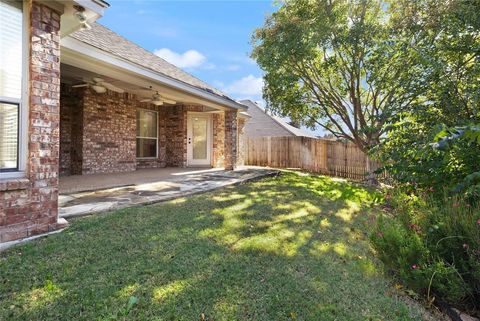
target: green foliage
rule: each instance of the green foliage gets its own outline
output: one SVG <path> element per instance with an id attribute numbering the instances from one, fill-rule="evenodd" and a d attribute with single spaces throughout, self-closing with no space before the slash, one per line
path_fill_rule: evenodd
<path id="1" fill-rule="evenodd" d="M 396 189 L 387 193 L 388 205 L 392 210 L 393 215 L 386 215 L 378 221 L 377 227 L 371 236 L 372 242 L 382 261 L 390 268 L 395 271 L 403 282 L 418 293 L 427 296 L 430 301 L 435 297 L 440 297 L 453 305 L 470 311 L 476 315 L 480 315 L 480 254 L 480 207 L 474 207 L 466 205 L 461 198 L 446 198 L 441 201 L 429 195 L 416 196 L 412 194 L 406 194 Z"/>
<path id="2" fill-rule="evenodd" d="M 317 1 L 301 0 L 292 0 L 284 3 L 279 10 L 267 19 L 264 26 L 256 30 L 253 40 L 254 50 L 252 55 L 265 72 L 264 96 L 270 109 L 311 127 L 318 125 L 339 138 L 348 139 L 365 151 L 378 142 L 383 132 L 383 126 L 391 116 L 405 109 L 416 97 L 415 93 L 397 85 L 400 79 L 410 87 L 418 79 L 400 72 L 411 65 L 411 61 L 404 52 L 408 48 L 398 42 L 389 23 L 389 18 L 385 10 L 386 2 L 378 0 L 351 1 L 343 0 L 321 0 Z"/>
<path id="3" fill-rule="evenodd" d="M 376 237 L 373 238 L 380 258 L 388 267 L 399 267 L 398 271 L 402 279 L 409 284 L 413 284 L 415 288 L 426 288 L 429 284 L 414 271 L 414 267 L 424 265 L 423 259 L 426 255 L 427 250 L 418 235 L 408 230 L 403 228 L 399 222 L 382 218 L 379 221 L 379 225 Z"/>
<path id="4" fill-rule="evenodd" d="M 450 128 L 445 128 L 436 135 L 435 139 L 436 141 L 433 145 L 434 148 L 441 150 L 447 153 L 453 150 L 462 150 L 462 148 L 468 148 L 468 150 L 462 152 L 472 157 L 465 162 L 464 171 L 471 172 L 453 187 L 452 191 L 456 193 L 465 193 L 472 201 L 480 200 L 480 163 L 479 165 L 480 156 L 478 152 L 480 147 L 480 125 L 473 125 L 471 126 L 466 126 Z"/>
<path id="5" fill-rule="evenodd" d="M 409 116 L 408 119 L 394 124 L 390 128 L 388 137 L 379 148 L 379 155 L 383 160 L 389 173 L 400 183 L 406 184 L 413 188 L 434 191 L 437 195 L 442 196 L 444 192 L 467 194 L 472 202 L 480 199 L 479 187 L 480 155 L 480 146 L 478 126 L 466 126 L 451 128 L 444 126 L 438 126 L 434 128 L 429 128 L 418 119 L 424 116 Z"/>
<path id="6" fill-rule="evenodd" d="M 448 149 L 454 142 L 462 138 L 471 143 L 475 143 L 480 144 L 480 125 L 474 125 L 470 126 L 465 126 L 450 128 L 443 128 L 435 137 L 436 142 L 433 147 L 442 150 Z"/>
<path id="7" fill-rule="evenodd" d="M 403 40 L 404 45 L 411 49 L 404 52 L 415 61 L 413 70 L 408 68 L 403 71 L 418 79 L 415 88 L 408 88 L 420 94 L 421 99 L 416 101 L 420 104 L 419 108 L 434 114 L 437 123 L 444 123 L 448 126 L 455 126 L 467 122 L 472 122 L 479 112 L 480 94 L 480 84 L 479 80 L 480 70 L 480 39 L 479 35 L 480 25 L 480 0 L 459 0 L 453 1 L 431 0 L 401 0 L 391 2 L 389 10 L 393 27 Z M 405 88 L 404 84 L 398 84 Z"/>
<path id="8" fill-rule="evenodd" d="M 444 189 L 458 193 L 468 193 L 472 199 L 478 198 L 478 187 L 477 174 L 480 170 L 480 145 L 478 125 L 480 121 L 480 14 L 480 0 L 441 1 L 435 0 L 418 0 L 416 1 L 394 1 L 389 8 L 392 24 L 399 34 L 412 36 L 403 38 L 405 45 L 413 49 L 404 52 L 415 62 L 415 69 L 408 68 L 403 72 L 419 80 L 412 86 L 399 82 L 400 87 L 417 93 L 418 99 L 412 104 L 411 108 L 391 117 L 385 128 L 386 134 L 376 153 L 386 165 L 387 169 L 398 182 L 409 184 L 416 188 L 433 189 L 441 195 Z"/>

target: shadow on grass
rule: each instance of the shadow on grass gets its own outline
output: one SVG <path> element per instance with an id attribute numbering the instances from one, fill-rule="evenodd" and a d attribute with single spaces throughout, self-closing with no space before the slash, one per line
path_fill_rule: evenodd
<path id="1" fill-rule="evenodd" d="M 324 177 L 286 173 L 282 176 L 157 205 L 132 208 L 74 221 L 69 229 L 63 233 L 0 254 L 0 320 L 201 320 L 204 315 L 204 320 L 418 320 L 417 315 L 396 298 L 371 255 L 366 234 L 373 215 L 370 205 L 374 200 L 374 193 L 343 181 L 337 181 Z M 138 303 L 128 312 L 125 307 L 131 295 L 138 298 Z"/>

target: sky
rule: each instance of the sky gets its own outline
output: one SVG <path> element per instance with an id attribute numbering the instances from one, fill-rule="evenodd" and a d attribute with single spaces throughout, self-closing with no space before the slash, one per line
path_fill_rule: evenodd
<path id="1" fill-rule="evenodd" d="M 262 98 L 263 72 L 250 56 L 252 49 L 251 38 L 255 29 L 262 26 L 266 17 L 276 10 L 273 0 L 253 0 L 233 1 L 225 0 L 209 1 L 197 0 L 193 1 L 175 0 L 107 0 L 111 5 L 99 22 L 119 34 L 161 57 L 220 90 L 237 100 L 248 99 L 255 101 L 264 107 L 265 103 Z"/>
<path id="2" fill-rule="evenodd" d="M 261 102 L 262 71 L 249 56 L 252 49 L 250 41 L 255 28 L 262 26 L 266 16 L 272 13 L 275 9 L 272 1 L 180 1 L 150 0 L 109 0 L 111 7 L 107 9 L 103 18 L 98 21 L 116 32 L 226 93 L 234 99 L 249 99 Z"/>

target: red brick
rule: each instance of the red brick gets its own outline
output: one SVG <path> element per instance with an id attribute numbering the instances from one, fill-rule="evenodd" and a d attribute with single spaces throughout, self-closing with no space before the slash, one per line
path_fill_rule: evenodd
<path id="1" fill-rule="evenodd" d="M 237 160 L 236 161 L 237 151 L 237 113 L 234 111 L 225 111 L 225 170 L 232 170 L 235 168 Z"/>
<path id="2" fill-rule="evenodd" d="M 59 27 L 60 15 L 49 7 L 37 2 L 33 1 L 31 5 L 31 23 L 30 84 L 29 141 L 28 145 L 29 153 L 26 175 L 28 179 L 16 180 L 10 180 L 0 183 L 0 207 L 4 213 L 0 218 L 0 242 L 5 242 L 48 231 L 50 225 L 57 221 L 58 187 L 58 154 L 59 138 L 58 134 L 59 118 L 59 53 Z"/>
<path id="3" fill-rule="evenodd" d="M 0 242 L 7 242 L 27 237 L 28 236 L 28 232 L 27 228 L 21 228 L 12 230 L 0 228 Z"/>

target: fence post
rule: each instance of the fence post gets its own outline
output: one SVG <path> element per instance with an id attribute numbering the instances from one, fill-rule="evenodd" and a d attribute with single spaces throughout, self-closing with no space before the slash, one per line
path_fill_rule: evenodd
<path id="1" fill-rule="evenodd" d="M 268 166 L 272 166 L 272 152 L 271 137 L 268 137 L 267 140 L 267 162 Z"/>

